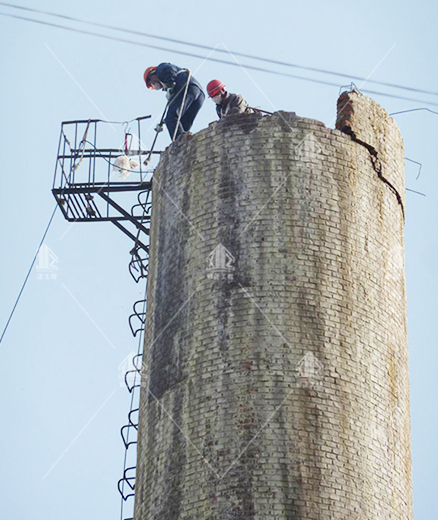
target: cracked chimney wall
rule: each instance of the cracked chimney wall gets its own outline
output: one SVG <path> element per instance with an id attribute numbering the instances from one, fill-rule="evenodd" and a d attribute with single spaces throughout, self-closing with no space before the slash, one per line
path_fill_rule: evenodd
<path id="1" fill-rule="evenodd" d="M 139 421 L 135 520 L 412 520 L 410 423 L 407 331 L 403 245 L 403 212 L 394 190 L 378 176 L 369 149 L 339 130 L 326 128 L 323 123 L 282 111 L 266 118 L 248 113 L 218 121 L 191 137 L 183 135 L 166 150 L 154 175 L 150 265 Z M 384 175 L 404 201 L 403 146 L 397 127 L 378 104 L 354 92 L 340 97 L 349 104 L 338 120 L 339 129 L 351 128 L 356 138 L 374 149 Z"/>
<path id="2" fill-rule="evenodd" d="M 405 203 L 404 158 L 404 144 L 397 124 L 381 106 L 371 99 L 354 90 L 344 93 L 339 97 L 337 105 L 338 109 L 336 128 L 350 135 L 352 139 L 366 147 L 370 151 L 371 159 L 378 174 L 395 192 L 404 211 Z"/>

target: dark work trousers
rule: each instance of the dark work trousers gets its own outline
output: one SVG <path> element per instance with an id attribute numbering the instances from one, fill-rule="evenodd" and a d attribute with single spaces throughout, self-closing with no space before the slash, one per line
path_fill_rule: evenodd
<path id="1" fill-rule="evenodd" d="M 187 92 L 178 130 L 176 137 L 178 137 L 183 131 L 189 131 L 205 99 L 205 95 L 203 91 L 199 89 L 196 85 L 189 85 Z M 184 88 L 182 88 L 175 97 L 171 99 L 165 121 L 168 131 L 172 140 L 177 124 L 184 92 Z"/>

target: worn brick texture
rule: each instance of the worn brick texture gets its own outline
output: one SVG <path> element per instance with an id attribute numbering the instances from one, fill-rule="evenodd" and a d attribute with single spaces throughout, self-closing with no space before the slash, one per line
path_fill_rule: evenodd
<path id="1" fill-rule="evenodd" d="M 183 135 L 166 150 L 154 175 L 150 270 L 141 397 L 135 507 L 135 520 L 408 520 L 412 520 L 410 428 L 407 330 L 403 242 L 403 143 L 395 125 L 373 101 L 355 94 L 347 99 L 351 105 L 350 135 L 286 111 L 267 116 L 244 114 L 216 122 L 192 137 Z M 378 150 L 392 188 L 376 171 L 375 156 L 366 144 Z"/>
<path id="2" fill-rule="evenodd" d="M 400 168 L 399 159 L 400 153 L 403 153 L 403 144 L 397 124 L 382 107 L 369 98 L 354 90 L 342 94 L 338 100 L 338 106 L 336 128 L 351 135 L 355 139 L 365 144 L 370 150 L 375 170 L 384 181 L 388 183 L 395 193 L 400 196 L 401 204 L 405 205 L 404 169 Z"/>

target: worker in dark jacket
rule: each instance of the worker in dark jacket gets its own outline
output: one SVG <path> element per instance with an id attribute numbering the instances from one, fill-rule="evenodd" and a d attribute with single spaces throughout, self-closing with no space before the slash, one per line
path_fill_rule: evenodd
<path id="1" fill-rule="evenodd" d="M 226 86 L 221 80 L 211 80 L 207 86 L 207 91 L 209 96 L 216 104 L 216 110 L 220 119 L 228 115 L 233 115 L 246 112 L 251 112 L 251 109 L 249 108 L 247 103 L 241 95 L 229 93 L 226 90 Z"/>
<path id="2" fill-rule="evenodd" d="M 176 139 L 182 132 L 189 131 L 205 99 L 205 95 L 199 82 L 192 76 L 190 71 L 169 63 L 162 63 L 156 67 L 149 67 L 144 74 L 144 78 L 147 88 L 155 90 L 165 90 L 167 95 L 168 103 L 168 108 L 165 120 L 166 125 L 172 140 Z M 158 125 L 155 131 L 162 131 L 162 126 Z"/>

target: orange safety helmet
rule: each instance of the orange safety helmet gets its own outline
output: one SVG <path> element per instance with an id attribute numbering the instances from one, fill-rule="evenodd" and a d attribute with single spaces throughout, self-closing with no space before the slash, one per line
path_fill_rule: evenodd
<path id="1" fill-rule="evenodd" d="M 213 80 L 208 83 L 207 88 L 207 92 L 210 98 L 216 96 L 221 90 L 225 90 L 226 86 L 222 81 L 218 80 Z"/>
<path id="2" fill-rule="evenodd" d="M 153 89 L 153 88 L 150 82 L 150 75 L 156 71 L 157 67 L 155 66 L 151 66 L 146 69 L 144 73 L 144 80 L 147 88 L 149 89 Z"/>

